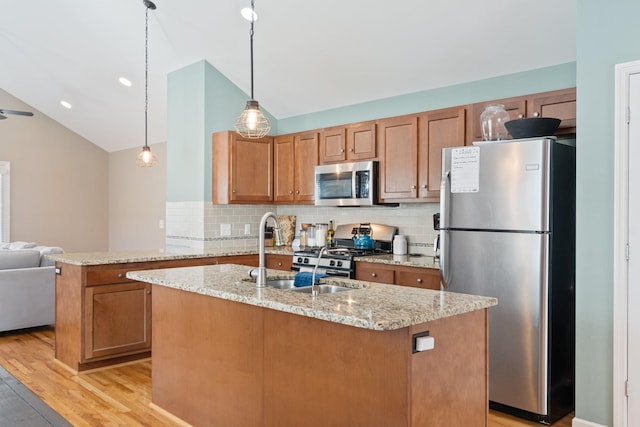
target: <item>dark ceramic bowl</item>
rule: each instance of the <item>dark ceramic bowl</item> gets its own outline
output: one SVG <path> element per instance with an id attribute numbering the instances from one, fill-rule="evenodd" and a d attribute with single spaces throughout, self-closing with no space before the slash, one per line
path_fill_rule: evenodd
<path id="1" fill-rule="evenodd" d="M 556 118 L 540 117 L 533 117 L 531 118 L 521 118 L 505 122 L 505 126 L 511 136 L 516 139 L 521 138 L 527 138 L 547 136 L 553 135 L 558 128 L 562 120 Z"/>

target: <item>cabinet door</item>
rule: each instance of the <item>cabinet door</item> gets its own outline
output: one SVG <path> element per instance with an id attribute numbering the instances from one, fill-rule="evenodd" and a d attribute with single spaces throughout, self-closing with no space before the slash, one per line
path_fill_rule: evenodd
<path id="1" fill-rule="evenodd" d="M 573 128 L 575 132 L 576 120 L 576 92 L 575 88 L 548 92 L 530 97 L 528 103 L 527 117 L 552 117 L 561 119 L 560 129 Z"/>
<path id="2" fill-rule="evenodd" d="M 443 148 L 465 145 L 466 113 L 466 108 L 449 108 L 419 115 L 419 139 L 418 168 L 419 198 L 423 201 L 434 201 L 439 201 L 442 163 L 441 153 Z"/>
<path id="3" fill-rule="evenodd" d="M 319 135 L 317 131 L 313 131 L 294 135 L 295 163 L 295 183 L 294 198 L 297 203 L 312 204 L 315 198 L 315 166 L 318 165 L 318 147 Z"/>
<path id="4" fill-rule="evenodd" d="M 95 286 L 85 288 L 85 331 L 84 354 L 83 361 L 107 357 L 115 355 L 125 355 L 148 351 L 151 347 L 151 284 L 138 282 L 131 283 Z"/>
<path id="5" fill-rule="evenodd" d="M 272 164 L 273 152 L 273 143 L 271 138 L 247 139 L 234 135 L 231 154 L 232 159 L 231 164 L 231 202 L 269 202 L 273 200 Z"/>
<path id="6" fill-rule="evenodd" d="M 417 195 L 417 176 L 418 126 L 417 114 L 380 120 L 376 123 L 378 127 L 378 139 L 380 146 L 380 192 L 379 197 L 384 201 L 391 201 L 399 199 L 415 199 Z"/>
<path id="7" fill-rule="evenodd" d="M 369 121 L 371 122 L 366 122 L 349 125 L 347 129 L 346 143 L 347 149 L 347 158 L 350 160 L 359 161 L 375 159 L 377 155 L 376 144 L 376 121 Z"/>
<path id="8" fill-rule="evenodd" d="M 272 269 L 286 271 L 291 271 L 292 263 L 292 256 L 290 255 L 270 254 L 266 254 L 265 259 L 267 268 Z"/>
<path id="9" fill-rule="evenodd" d="M 360 280 L 381 283 L 393 284 L 395 281 L 395 272 L 394 267 L 379 264 L 363 262 L 357 262 L 355 275 L 356 280 Z"/>
<path id="10" fill-rule="evenodd" d="M 320 164 L 336 163 L 341 162 L 346 160 L 346 128 L 343 126 L 335 126 L 337 127 L 326 128 L 322 130 L 320 140 Z"/>
<path id="11" fill-rule="evenodd" d="M 423 288 L 427 289 L 440 290 L 440 278 L 438 270 L 423 268 L 401 267 L 396 267 L 395 278 L 395 284 L 399 285 Z"/>
<path id="12" fill-rule="evenodd" d="M 471 113 L 469 117 L 468 126 L 470 130 L 468 134 L 467 145 L 471 145 L 472 141 L 483 141 L 482 134 L 480 116 L 487 105 L 498 104 L 504 105 L 506 111 L 509 113 L 510 119 L 515 119 L 521 116 L 526 116 L 527 102 L 526 97 L 515 97 L 513 98 L 509 98 L 496 100 L 473 104 L 470 108 Z"/>
<path id="13" fill-rule="evenodd" d="M 275 137 L 274 143 L 274 201 L 279 202 L 294 202 L 295 159 L 294 142 L 294 134 Z"/>

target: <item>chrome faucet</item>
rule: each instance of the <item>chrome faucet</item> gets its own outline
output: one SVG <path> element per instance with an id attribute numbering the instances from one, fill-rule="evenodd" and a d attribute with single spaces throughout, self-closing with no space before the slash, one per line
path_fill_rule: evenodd
<path id="1" fill-rule="evenodd" d="M 265 254 L 265 239 L 264 232 L 266 224 L 268 218 L 272 218 L 275 226 L 274 230 L 277 242 L 282 242 L 281 230 L 275 213 L 271 212 L 266 212 L 261 219 L 259 229 L 259 265 L 256 280 L 256 287 L 260 288 L 266 286 L 266 277 Z"/>
<path id="2" fill-rule="evenodd" d="M 316 273 L 321 259 L 323 254 L 327 254 L 328 250 L 326 246 L 325 246 L 320 249 L 312 274 L 311 287 L 311 292 L 312 296 L 317 296 L 318 294 L 318 289 L 316 283 Z"/>

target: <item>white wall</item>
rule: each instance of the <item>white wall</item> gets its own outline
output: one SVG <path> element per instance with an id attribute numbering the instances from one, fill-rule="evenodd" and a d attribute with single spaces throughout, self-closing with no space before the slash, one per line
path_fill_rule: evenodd
<path id="1" fill-rule="evenodd" d="M 36 242 L 40 244 L 62 246 L 67 252 L 88 251 L 100 251 L 108 249 L 108 155 L 105 151 L 4 91 L 0 88 L 0 106 L 5 109 L 25 110 L 34 112 L 34 117 L 12 116 L 0 121 L 0 160 L 11 162 L 10 236 L 13 241 L 20 240 Z"/>
<path id="2" fill-rule="evenodd" d="M 141 147 L 109 153 L 109 200 L 108 204 L 109 230 L 109 251 L 134 250 L 159 250 L 165 248 L 165 229 L 160 227 L 160 221 L 165 222 L 166 176 L 166 143 L 150 145 L 151 150 L 157 159 L 157 164 L 152 167 L 139 167 L 136 163 L 136 159 Z"/>

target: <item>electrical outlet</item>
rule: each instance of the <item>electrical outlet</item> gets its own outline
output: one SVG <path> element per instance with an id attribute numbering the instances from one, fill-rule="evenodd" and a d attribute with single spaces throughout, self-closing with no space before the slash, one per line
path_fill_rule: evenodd
<path id="1" fill-rule="evenodd" d="M 165 227 L 165 221 L 162 219 L 160 219 L 159 222 L 159 227 L 160 229 L 164 229 Z"/>
<path id="2" fill-rule="evenodd" d="M 223 236 L 230 236 L 231 234 L 231 224 L 220 224 L 220 235 Z"/>
<path id="3" fill-rule="evenodd" d="M 246 235 L 250 235 L 251 231 L 251 225 L 249 224 L 245 224 L 244 227 L 244 234 Z"/>

